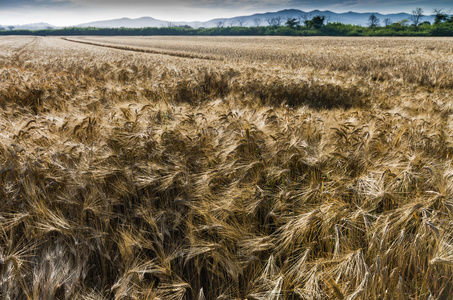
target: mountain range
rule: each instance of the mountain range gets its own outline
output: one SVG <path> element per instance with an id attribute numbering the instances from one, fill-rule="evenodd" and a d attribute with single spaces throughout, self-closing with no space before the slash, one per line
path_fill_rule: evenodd
<path id="1" fill-rule="evenodd" d="M 288 18 L 295 18 L 302 21 L 313 17 L 319 15 L 325 16 L 327 22 L 337 22 L 364 26 L 368 25 L 370 15 L 374 14 L 380 20 L 382 26 L 385 19 L 389 19 L 393 22 L 397 22 L 405 19 L 410 20 L 411 15 L 406 13 L 387 14 L 373 13 L 359 13 L 355 12 L 337 13 L 328 10 L 324 11 L 315 10 L 307 12 L 295 9 L 288 9 L 275 12 L 260 13 L 251 15 L 228 18 L 218 18 L 203 22 L 173 22 L 157 19 L 150 17 L 144 17 L 135 19 L 125 18 L 92 22 L 74 25 L 68 27 L 83 27 L 116 28 L 125 27 L 132 28 L 155 27 L 188 26 L 195 28 L 206 27 L 204 28 L 216 27 L 239 26 L 264 26 L 268 25 L 272 22 L 279 20 L 284 24 Z M 34 30 L 41 29 L 60 28 L 46 23 L 37 23 L 32 24 L 9 26 L 0 26 L 6 28 L 14 27 L 14 29 L 27 29 Z M 426 15 L 420 21 L 428 21 L 433 23 L 434 19 L 434 15 Z"/>
<path id="2" fill-rule="evenodd" d="M 40 23 L 27 24 L 19 25 L 0 25 L 1 28 L 10 29 L 19 29 L 32 30 L 51 29 L 55 29 L 59 27 L 46 23 L 42 22 Z"/>

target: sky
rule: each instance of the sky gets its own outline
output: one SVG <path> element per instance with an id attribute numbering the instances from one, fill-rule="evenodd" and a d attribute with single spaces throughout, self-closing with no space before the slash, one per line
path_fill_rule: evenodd
<path id="1" fill-rule="evenodd" d="M 410 12 L 417 7 L 423 8 L 426 14 L 430 14 L 434 8 L 441 8 L 447 11 L 453 8 L 453 0 L 278 0 L 183 0 L 0 0 L 0 25 L 10 25 L 25 24 L 43 22 L 58 26 L 66 26 L 75 25 L 87 22 L 112 19 L 125 17 L 136 18 L 147 16 L 168 21 L 205 21 L 216 18 L 225 18 L 293 8 L 308 11 L 316 9 L 323 10 L 329 10 L 340 13 L 349 11 L 389 13 Z"/>

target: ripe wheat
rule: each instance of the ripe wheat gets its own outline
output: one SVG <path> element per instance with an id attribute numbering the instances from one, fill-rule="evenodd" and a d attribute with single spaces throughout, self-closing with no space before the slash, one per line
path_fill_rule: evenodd
<path id="1" fill-rule="evenodd" d="M 452 135 L 453 39 L 362 38 L 143 38 L 81 37 L 67 38 L 3 37 L 0 41 L 0 296 L 9 299 L 447 299 L 453 292 L 453 196 Z"/>

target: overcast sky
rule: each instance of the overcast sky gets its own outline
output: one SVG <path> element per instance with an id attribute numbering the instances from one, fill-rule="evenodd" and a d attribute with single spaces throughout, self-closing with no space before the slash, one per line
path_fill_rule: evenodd
<path id="1" fill-rule="evenodd" d="M 220 17 L 228 17 L 293 8 L 307 11 L 315 9 L 324 10 L 331 10 L 335 12 L 345 12 L 349 11 L 364 12 L 396 13 L 401 12 L 410 12 L 417 7 L 422 7 L 426 13 L 431 13 L 434 8 L 441 8 L 448 10 L 453 8 L 453 0 L 320 0 L 266 0 L 262 1 L 254 0 L 140 0 L 0 0 L 0 25 L 11 25 L 44 22 L 59 26 L 75 25 L 86 22 L 125 17 L 134 18 L 145 16 L 171 21 L 204 21 Z"/>

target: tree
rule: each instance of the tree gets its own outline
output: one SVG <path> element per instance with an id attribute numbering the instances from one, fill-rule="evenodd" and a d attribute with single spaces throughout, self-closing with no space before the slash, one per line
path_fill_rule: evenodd
<path id="1" fill-rule="evenodd" d="M 247 22 L 245 19 L 237 19 L 238 26 L 240 27 L 244 27 Z"/>
<path id="2" fill-rule="evenodd" d="M 324 24 L 325 16 L 322 16 L 318 15 L 309 20 L 308 20 L 304 22 L 307 27 L 311 27 L 315 29 L 320 29 Z"/>
<path id="3" fill-rule="evenodd" d="M 448 20 L 448 14 L 443 11 L 443 9 L 434 9 L 433 12 L 435 16 L 435 19 L 434 24 L 439 24 Z"/>
<path id="4" fill-rule="evenodd" d="M 301 24 L 305 24 L 307 20 L 308 21 L 311 17 L 311 14 L 305 14 L 307 13 L 303 14 L 302 14 L 297 17 L 297 19 L 300 25 Z"/>
<path id="5" fill-rule="evenodd" d="M 415 26 L 419 26 L 417 25 L 419 24 L 421 19 L 424 15 L 423 14 L 424 12 L 422 8 L 418 7 L 416 9 L 412 11 L 412 14 L 410 18 L 412 22 Z"/>
<path id="6" fill-rule="evenodd" d="M 288 18 L 286 24 L 285 22 L 286 26 L 287 26 L 291 28 L 294 28 L 298 26 L 299 24 L 299 23 L 296 18 Z"/>
<path id="7" fill-rule="evenodd" d="M 389 18 L 387 18 L 383 20 L 385 26 L 387 27 L 391 25 L 392 24 L 392 20 Z"/>
<path id="8" fill-rule="evenodd" d="M 370 28 L 374 28 L 378 26 L 379 26 L 380 22 L 379 18 L 374 14 L 371 14 L 369 18 L 369 26 Z"/>
<path id="9" fill-rule="evenodd" d="M 266 21 L 267 22 L 269 26 L 273 26 L 274 22 L 273 18 L 267 18 Z"/>
<path id="10" fill-rule="evenodd" d="M 217 28 L 223 28 L 225 24 L 225 20 L 220 20 L 215 23 L 215 24 Z"/>
<path id="11" fill-rule="evenodd" d="M 408 26 L 409 21 L 408 19 L 404 19 L 397 22 L 397 25 L 398 23 L 401 27 L 405 27 Z"/>
<path id="12" fill-rule="evenodd" d="M 258 18 L 256 18 L 253 20 L 255 27 L 260 27 L 262 22 L 262 19 Z"/>
<path id="13" fill-rule="evenodd" d="M 281 17 L 272 17 L 274 18 L 269 18 L 265 20 L 268 22 L 269 26 L 277 27 L 281 26 L 282 22 L 283 21 Z"/>
<path id="14" fill-rule="evenodd" d="M 328 24 L 331 22 L 331 16 L 327 16 L 326 18 L 325 16 L 325 23 Z"/>

